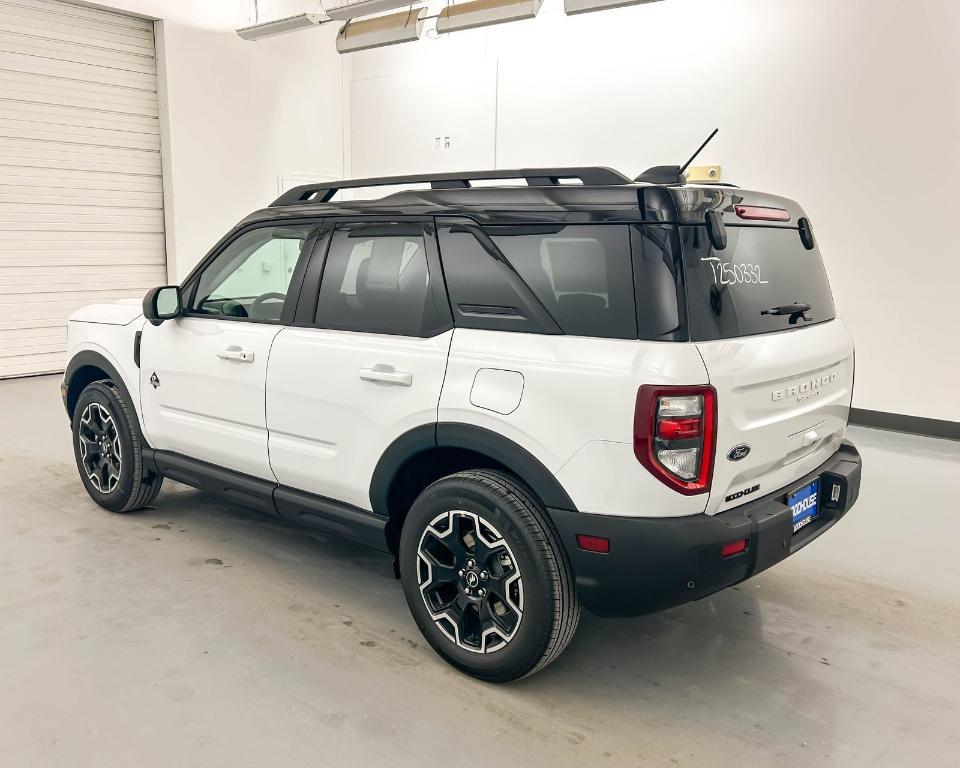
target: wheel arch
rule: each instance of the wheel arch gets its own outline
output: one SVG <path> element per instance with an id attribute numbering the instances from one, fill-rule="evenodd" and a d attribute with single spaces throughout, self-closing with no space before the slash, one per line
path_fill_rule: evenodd
<path id="1" fill-rule="evenodd" d="M 509 473 L 526 485 L 544 506 L 574 511 L 576 507 L 555 476 L 530 452 L 515 442 L 493 431 L 470 424 L 441 422 L 417 427 L 400 436 L 386 450 L 375 468 L 370 485 L 370 498 L 373 512 L 387 518 L 386 534 L 388 547 L 396 555 L 403 522 L 411 504 L 425 487 L 445 476 L 468 469 L 495 469 Z"/>
<path id="2" fill-rule="evenodd" d="M 95 381 L 108 379 L 118 387 L 136 412 L 138 410 L 122 376 L 117 369 L 106 357 L 99 353 L 91 350 L 82 350 L 73 356 L 67 366 L 64 376 L 64 384 L 65 388 L 64 403 L 68 416 L 72 419 L 75 411 L 77 402 L 81 393 L 86 386 Z"/>

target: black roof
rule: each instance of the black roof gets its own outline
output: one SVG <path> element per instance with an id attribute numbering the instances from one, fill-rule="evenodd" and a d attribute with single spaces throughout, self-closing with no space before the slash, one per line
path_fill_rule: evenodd
<path id="1" fill-rule="evenodd" d="M 268 207 L 249 215 L 242 224 L 268 219 L 288 219 L 321 216 L 466 216 L 479 222 L 516 223 L 548 223 L 652 222 L 702 220 L 706 210 L 719 208 L 732 213 L 731 204 L 748 199 L 755 204 L 779 204 L 799 210 L 796 204 L 781 198 L 746 191 L 726 185 L 692 185 L 652 181 L 644 173 L 636 180 L 607 167 L 562 167 L 427 174 L 356 179 L 303 185 L 289 190 Z M 406 185 L 429 184 L 430 188 L 397 191 L 374 199 L 333 201 L 339 190 Z M 521 180 L 526 184 L 473 186 L 472 181 Z M 569 180 L 580 180 L 580 184 L 563 183 Z"/>

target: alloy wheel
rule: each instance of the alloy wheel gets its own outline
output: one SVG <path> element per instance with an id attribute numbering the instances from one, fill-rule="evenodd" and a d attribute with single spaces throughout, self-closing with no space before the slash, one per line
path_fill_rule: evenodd
<path id="1" fill-rule="evenodd" d="M 523 584 L 517 560 L 505 539 L 491 524 L 474 513 L 463 510 L 451 510 L 438 515 L 424 530 L 418 546 L 418 581 L 421 595 L 433 621 L 444 635 L 462 649 L 477 653 L 491 653 L 506 647 L 518 630 L 523 614 Z"/>
<path id="2" fill-rule="evenodd" d="M 122 450 L 119 431 L 113 418 L 107 409 L 99 403 L 94 402 L 87 405 L 83 412 L 79 423 L 78 438 L 81 459 L 84 470 L 91 484 L 100 492 L 106 494 L 113 492 L 119 484 L 122 466 Z"/>

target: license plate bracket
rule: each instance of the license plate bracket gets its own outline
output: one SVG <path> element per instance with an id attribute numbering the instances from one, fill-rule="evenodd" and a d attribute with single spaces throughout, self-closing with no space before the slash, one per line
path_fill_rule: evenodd
<path id="1" fill-rule="evenodd" d="M 795 534 L 818 518 L 820 511 L 820 501 L 819 497 L 820 483 L 820 477 L 787 495 L 787 506 L 792 510 L 792 517 L 793 533 Z"/>

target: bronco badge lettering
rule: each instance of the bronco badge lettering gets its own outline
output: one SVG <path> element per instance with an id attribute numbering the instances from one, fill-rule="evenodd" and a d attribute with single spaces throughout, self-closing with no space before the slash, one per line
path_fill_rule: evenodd
<path id="1" fill-rule="evenodd" d="M 788 398 L 795 398 L 799 402 L 819 395 L 822 388 L 823 387 L 834 382 L 838 379 L 838 375 L 835 371 L 812 379 L 801 384 L 775 390 L 772 393 L 772 400 L 776 402 Z"/>

